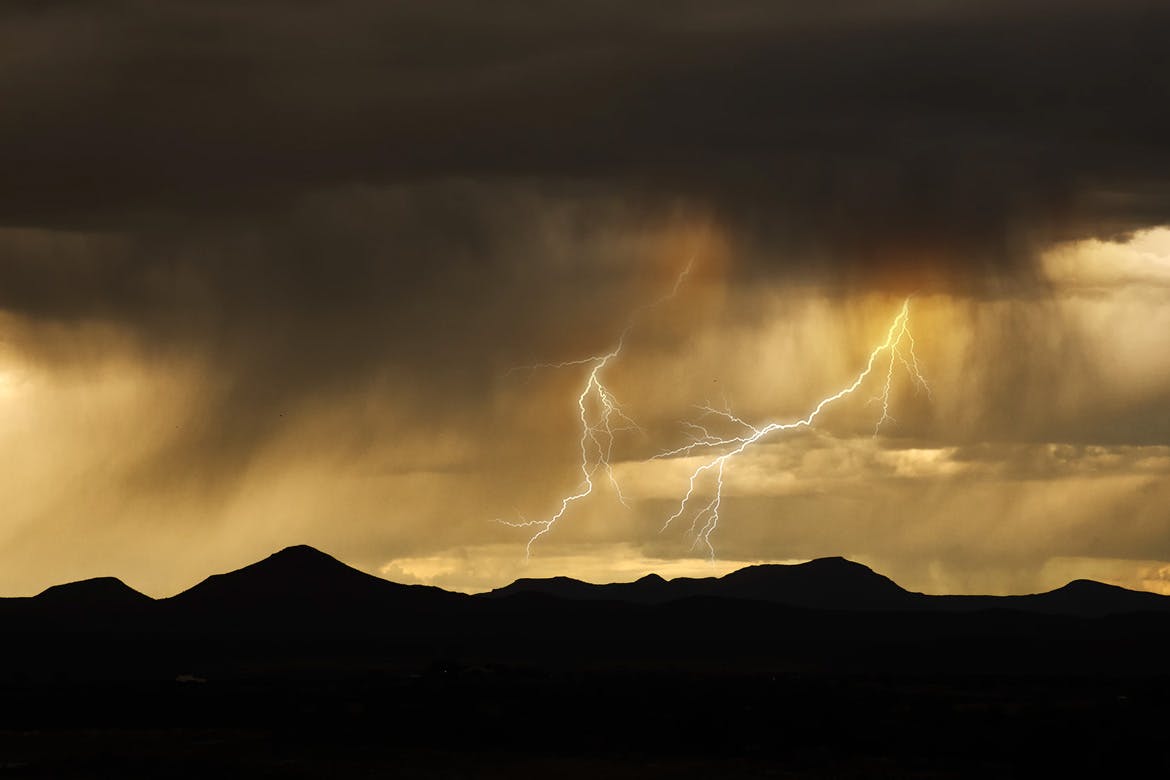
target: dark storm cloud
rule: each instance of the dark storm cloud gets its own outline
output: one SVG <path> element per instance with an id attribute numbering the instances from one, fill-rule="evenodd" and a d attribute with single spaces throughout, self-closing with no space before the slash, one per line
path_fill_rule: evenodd
<path id="1" fill-rule="evenodd" d="M 3 334 L 41 363 L 99 365 L 109 351 L 130 349 L 137 362 L 165 364 L 194 356 L 206 366 L 191 389 L 189 416 L 178 421 L 172 452 L 154 453 L 145 480 L 156 481 L 165 473 L 199 477 L 237 473 L 259 446 L 292 419 L 318 411 L 321 402 L 362 396 L 375 386 L 401 404 L 397 416 L 412 419 L 406 427 L 461 424 L 481 414 L 494 386 L 508 368 L 569 349 L 587 352 L 615 333 L 608 311 L 633 309 L 638 291 L 614 279 L 637 279 L 632 250 L 615 241 L 607 226 L 630 222 L 623 208 L 595 198 L 450 181 L 374 188 L 352 187 L 304 193 L 279 211 L 257 212 L 251 219 L 150 217 L 133 229 L 74 231 L 0 227 L 0 251 L 6 276 L 0 305 L 23 315 L 29 324 Z M 90 325 L 113 323 L 125 338 L 121 345 Z M 598 327 L 589 337 L 578 331 Z"/>
<path id="2" fill-rule="evenodd" d="M 604 288 L 599 260 L 614 250 L 603 237 L 687 209 L 716 216 L 753 268 L 883 284 L 961 284 L 1020 271 L 1037 246 L 1054 238 L 1118 232 L 1170 219 L 1169 11 L 1163 3 L 1113 2 L 922 3 L 690 2 L 253 2 L 102 2 L 8 3 L 0 14 L 0 225 L 0 308 L 63 323 L 94 319 L 125 324 L 151 349 L 195 345 L 221 373 L 209 403 L 222 436 L 251 441 L 290 400 L 399 368 L 436 399 L 473 392 L 509 362 L 539 355 L 551 312 L 581 329 L 590 311 L 627 310 L 631 302 Z"/>
<path id="3" fill-rule="evenodd" d="M 325 4 L 304 2 L 158 3 L 112 2 L 9 4 L 4 12 L 0 90 L 7 117 L 0 132 L 0 161 L 5 171 L 0 217 L 10 223 L 118 223 L 134 210 L 190 212 L 268 208 L 309 189 L 352 183 L 380 184 L 438 177 L 585 179 L 716 205 L 764 231 L 843 249 L 915 252 L 959 246 L 996 258 L 1022 237 L 1125 227 L 1167 219 L 1167 155 L 1170 9 L 1151 2 L 896 3 L 712 2 L 472 2 L 388 3 L 365 0 Z"/>

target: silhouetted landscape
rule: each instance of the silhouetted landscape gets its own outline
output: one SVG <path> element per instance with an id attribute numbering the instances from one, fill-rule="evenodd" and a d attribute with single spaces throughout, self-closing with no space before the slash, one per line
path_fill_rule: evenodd
<path id="1" fill-rule="evenodd" d="M 1054 769 L 1087 776 L 1170 766 L 1159 717 L 1170 686 L 1164 652 L 1170 636 L 1170 598 L 1080 580 L 1049 593 L 1021 596 L 932 596 L 909 592 L 862 565 L 835 557 L 792 566 L 755 565 L 718 578 L 664 580 L 652 574 L 632 583 L 595 585 L 565 578 L 522 580 L 485 594 L 468 595 L 387 582 L 304 546 L 288 548 L 239 571 L 212 576 L 174 597 L 154 600 L 109 577 L 56 586 L 34 597 L 0 599 L 4 629 L 0 777 L 203 776 L 212 773 L 267 777 L 465 776 L 536 777 L 553 771 L 570 776 L 984 777 L 1029 775 Z"/>
<path id="2" fill-rule="evenodd" d="M 553 780 L 647 778 L 1170 778 L 1165 716 L 1169 692 L 1170 537 L 1170 6 L 1168 0 L 548 0 L 17 2 L 0 7 L 0 778 L 481 778 Z"/>

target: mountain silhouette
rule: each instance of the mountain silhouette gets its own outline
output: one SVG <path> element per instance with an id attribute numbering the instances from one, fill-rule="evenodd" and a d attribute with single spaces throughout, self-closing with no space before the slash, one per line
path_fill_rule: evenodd
<path id="1" fill-rule="evenodd" d="M 659 667 L 773 668 L 906 674 L 928 668 L 940 673 L 1110 672 L 1165 668 L 1160 649 L 1170 638 L 1170 598 L 1081 580 L 1047 593 L 1018 596 L 934 596 L 908 591 L 866 566 L 837 557 L 796 564 L 750 566 L 720 577 L 667 579 L 651 574 L 632 582 L 597 585 L 565 577 L 520 580 L 489 593 L 470 596 L 427 586 L 397 584 L 358 570 L 312 547 L 295 545 L 235 571 L 217 574 L 174 596 L 155 601 L 110 577 L 53 587 L 33 598 L 0 599 L 0 624 L 12 639 L 0 652 L 0 683 L 68 675 L 81 679 L 197 679 L 365 669 L 372 674 L 412 669 L 444 680 L 468 667 L 557 670 Z"/>
<path id="2" fill-rule="evenodd" d="M 666 579 L 652 574 L 630 583 L 593 584 L 566 577 L 520 579 L 507 586 L 481 594 L 486 598 L 504 598 L 521 594 L 540 594 L 562 599 L 588 601 L 612 601 L 651 605 L 698 597 L 762 601 L 810 609 L 851 610 L 969 612 L 998 609 L 1047 614 L 1091 617 L 1147 611 L 1170 612 L 1170 597 L 1080 579 L 1050 592 L 1015 596 L 967 596 L 929 595 L 905 590 L 890 579 L 861 564 L 839 557 L 830 557 L 792 565 L 770 564 L 748 566 L 720 577 Z"/>
<path id="3" fill-rule="evenodd" d="M 1144 591 L 1137 591 L 1089 580 L 1080 579 L 1069 583 L 1055 590 L 1044 593 L 1021 596 L 1000 597 L 1003 602 L 1000 606 L 1037 612 L 1093 617 L 1147 611 L 1170 611 L 1170 597 Z"/>
<path id="4" fill-rule="evenodd" d="M 33 597 L 0 598 L 0 627 L 14 629 L 25 627 L 37 630 L 51 627 L 55 630 L 88 629 L 117 626 L 122 627 L 148 616 L 156 604 L 155 600 L 131 588 L 117 578 L 106 576 L 52 586 Z"/>
<path id="5" fill-rule="evenodd" d="M 651 573 L 633 582 L 594 584 L 567 577 L 521 578 L 506 586 L 472 597 L 431 586 L 398 584 L 358 570 L 311 546 L 291 546 L 238 570 L 212 575 L 184 592 L 155 601 L 113 577 L 101 577 L 51 587 L 34 597 L 0 599 L 0 617 L 42 617 L 47 620 L 100 622 L 103 615 L 155 616 L 177 625 L 235 624 L 240 626 L 333 627 L 344 624 L 355 626 L 381 621 L 405 631 L 419 625 L 473 619 L 489 624 L 495 614 L 523 612 L 536 596 L 543 602 L 611 602 L 650 607 L 694 599 L 766 603 L 804 609 L 864 612 L 938 612 L 962 614 L 992 610 L 1087 617 L 1146 612 L 1170 613 L 1170 597 L 1080 579 L 1047 593 L 1010 596 L 930 595 L 909 591 L 866 566 L 838 556 L 789 565 L 767 564 L 749 566 L 719 577 L 666 579 Z"/>
<path id="6" fill-rule="evenodd" d="M 1125 759 L 1125 734 L 1145 733 L 1164 769 L 1164 739 L 1158 717 L 1167 690 L 1164 648 L 1170 640 L 1170 598 L 1081 580 L 1046 593 L 1017 596 L 932 596 L 909 591 L 866 566 L 837 557 L 797 564 L 750 566 L 720 577 L 665 579 L 653 573 L 631 582 L 596 585 L 570 578 L 526 579 L 476 597 L 382 580 L 310 547 L 296 545 L 237 570 L 215 575 L 168 599 L 149 599 L 111 576 L 56 586 L 34 597 L 0 599 L 0 696 L 0 736 L 27 733 L 44 752 L 26 773 L 22 755 L 2 765 L 29 777 L 377 776 L 435 774 L 435 758 L 462 749 L 470 758 L 462 775 L 476 775 L 485 756 L 509 753 L 546 776 L 556 750 L 578 762 L 603 726 L 621 753 L 643 757 L 651 744 L 684 757 L 646 776 L 645 765 L 613 776 L 728 777 L 753 755 L 763 775 L 788 758 L 856 756 L 855 775 L 981 776 L 1008 764 L 982 760 L 984 746 L 1035 756 L 1024 775 L 1046 776 L 1066 743 L 1097 745 L 1101 734 L 1112 735 L 1106 764 L 1084 776 L 1141 776 Z M 376 754 L 386 751 L 377 770 L 349 776 L 326 762 Z M 924 757 L 972 762 L 976 772 L 922 772 Z M 73 735 L 88 729 L 100 757 L 77 762 Z M 907 758 L 905 774 L 879 758 L 892 744 Z M 182 766 L 154 761 L 165 738 Z M 276 774 L 293 750 L 307 763 Z M 121 753 L 107 746 L 117 733 L 129 740 Z M 822 772 L 794 776 L 838 776 L 835 762 Z M 1067 758 L 1073 777 L 1081 754 Z M 599 773 L 591 765 L 571 777 Z M 498 776 L 528 777 L 512 768 Z"/>
<path id="7" fill-rule="evenodd" d="M 172 615 L 185 619 L 215 619 L 257 621 L 262 624 L 281 623 L 306 626 L 312 621 L 332 624 L 430 612 L 463 601 L 464 596 L 428 586 L 398 584 L 355 569 L 327 554 L 305 544 L 286 548 L 239 570 L 210 576 L 191 588 L 161 602 Z"/>
<path id="8" fill-rule="evenodd" d="M 154 601 L 150 597 L 131 588 L 117 578 L 108 576 L 88 579 L 49 587 L 33 598 L 39 604 L 63 605 L 79 608 L 93 608 L 97 609 L 126 607 L 135 608 Z"/>
<path id="9" fill-rule="evenodd" d="M 522 579 L 483 595 L 490 598 L 499 598 L 524 593 L 540 593 L 566 599 L 623 601 L 644 604 L 659 604 L 681 599 L 700 597 L 756 600 L 809 608 L 866 610 L 871 609 L 910 609 L 914 595 L 863 565 L 839 557 L 819 559 L 795 565 L 756 565 L 737 570 L 721 577 L 664 579 L 656 574 L 647 575 L 634 582 L 595 585 L 564 577 L 541 579 Z"/>
<path id="10" fill-rule="evenodd" d="M 722 577 L 714 595 L 771 601 L 809 608 L 854 609 L 892 609 L 907 608 L 911 594 L 889 579 L 860 564 L 838 557 L 818 559 L 797 565 L 759 565 L 743 568 Z"/>

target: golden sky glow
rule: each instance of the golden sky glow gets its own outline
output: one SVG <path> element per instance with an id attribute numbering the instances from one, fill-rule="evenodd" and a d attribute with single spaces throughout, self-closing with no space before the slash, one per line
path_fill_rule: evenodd
<path id="1" fill-rule="evenodd" d="M 1166 35 L 1170 10 L 1148 0 L 814 3 L 791 0 L 694 0 L 669 10 L 651 2 L 331 2 L 160 3 L 145 16 L 131 3 L 2 4 L 0 11 L 0 103 L 12 120 L 0 128 L 0 594 L 26 594 L 65 580 L 110 573 L 155 596 L 293 544 L 310 543 L 366 570 L 475 590 L 539 571 L 604 578 L 843 554 L 871 565 L 912 589 L 1020 593 L 1085 575 L 1157 589 L 1170 554 L 1166 447 L 1170 447 L 1170 119 Z M 905 299 L 930 395 L 898 373 L 891 385 L 890 422 L 876 435 L 872 385 L 825 410 L 812 430 L 775 431 L 728 466 L 712 565 L 680 526 L 663 531 L 696 460 L 650 457 L 681 445 L 697 404 L 724 405 L 754 424 L 797 419 L 856 377 Z M 581 484 L 579 394 L 588 366 L 525 372 L 515 367 L 576 360 L 611 348 L 633 312 L 660 298 L 692 259 L 693 271 L 671 301 L 643 311 L 605 372 L 605 385 L 639 427 L 615 438 L 613 468 L 633 500 L 627 509 L 605 483 L 524 555 L 527 532 L 496 521 L 547 518 Z"/>
<path id="2" fill-rule="evenodd" d="M 619 433 L 614 472 L 632 504 L 625 509 L 604 484 L 524 557 L 525 534 L 491 520 L 544 513 L 578 480 L 574 407 L 580 367 L 516 375 L 497 365 L 491 384 L 458 407 L 418 406 L 414 389 L 377 375 L 288 408 L 254 451 L 227 474 L 210 467 L 184 443 L 191 431 L 214 425 L 205 405 L 222 380 L 212 362 L 177 353 L 151 354 L 115 327 L 83 324 L 64 329 L 6 316 L 0 380 L 0 447 L 8 455 L 0 486 L 6 498 L 0 538 L 5 557 L 0 590 L 27 595 L 57 581 L 113 573 L 154 596 L 171 594 L 213 571 L 243 564 L 283 545 L 307 541 L 382 575 L 471 591 L 501 585 L 516 577 L 560 573 L 600 580 L 631 579 L 653 569 L 665 575 L 721 573 L 748 562 L 845 555 L 870 564 L 911 588 L 937 592 L 1019 592 L 1051 587 L 1081 575 L 1163 592 L 1170 553 L 1170 420 L 1150 413 L 1170 400 L 1170 353 L 1163 347 L 1170 328 L 1170 230 L 1149 231 L 1122 242 L 1090 241 L 1055 247 L 1044 255 L 1045 295 L 985 299 L 933 292 L 912 298 L 911 322 L 933 397 L 927 398 L 899 374 L 892 389 L 892 421 L 874 438 L 873 384 L 828 410 L 812 430 L 773 434 L 729 466 L 715 563 L 707 562 L 681 529 L 658 532 L 696 462 L 692 456 L 651 461 L 650 455 L 685 441 L 677 424 L 700 402 L 726 403 L 748 421 L 792 417 L 854 376 L 901 301 L 888 293 L 830 294 L 813 284 L 740 285 L 727 275 L 728 254 L 708 226 L 631 240 L 657 268 L 665 256 L 696 256 L 696 273 L 676 299 L 644 318 L 607 378 L 642 432 Z M 610 321 L 565 321 L 564 348 L 531 359 L 569 359 L 609 343 L 622 324 L 616 314 Z M 666 274 L 633 275 L 619 300 L 634 303 L 656 294 Z M 559 339 L 543 334 L 532 342 L 544 351 Z"/>

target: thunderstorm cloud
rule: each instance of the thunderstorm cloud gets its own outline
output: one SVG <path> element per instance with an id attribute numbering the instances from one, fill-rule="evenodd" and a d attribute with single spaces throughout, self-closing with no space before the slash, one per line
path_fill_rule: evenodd
<path id="1" fill-rule="evenodd" d="M 8 466 L 0 477 L 0 592 L 23 594 L 60 580 L 112 572 L 157 595 L 290 543 L 316 543 L 369 570 L 475 589 L 522 574 L 683 572 L 696 555 L 683 534 L 659 534 L 688 463 L 646 458 L 677 443 L 695 403 L 729 404 L 749 420 L 789 419 L 852 377 L 907 294 L 932 396 L 896 385 L 894 421 L 874 440 L 870 390 L 812 431 L 768 441 L 731 471 L 719 556 L 735 562 L 849 554 L 916 588 L 1009 592 L 1088 575 L 1160 590 L 1170 555 L 1170 349 L 1170 9 L 1162 2 L 1075 0 L 820 3 L 731 0 L 338 2 L 81 0 L 5 3 L 0 28 L 0 449 Z M 523 564 L 523 537 L 491 520 L 546 513 L 576 481 L 578 371 L 509 371 L 527 363 L 571 359 L 609 348 L 631 311 L 661 295 L 689 260 L 696 270 L 676 299 L 640 319 L 609 379 L 641 431 L 622 434 L 615 470 L 635 500 L 630 510 L 599 494 Z"/>

